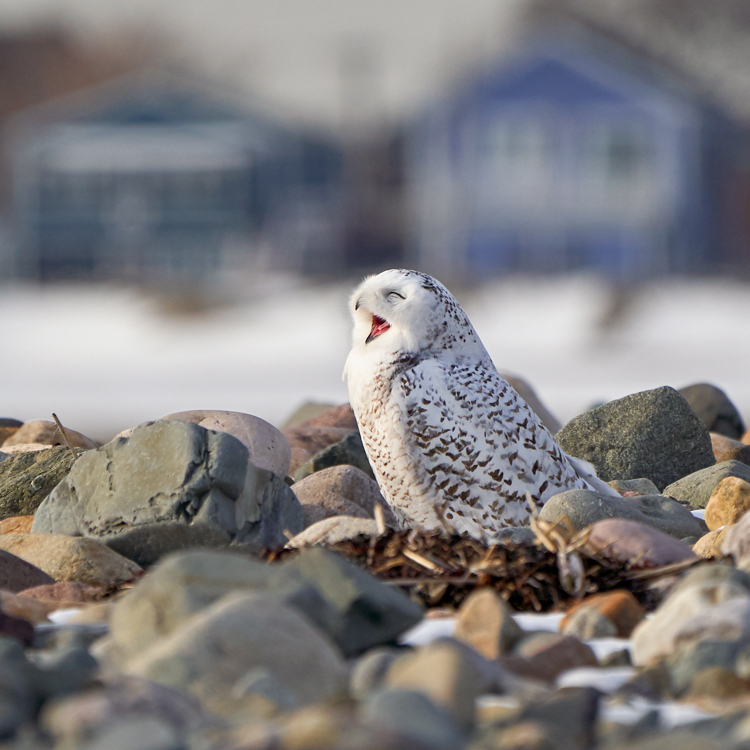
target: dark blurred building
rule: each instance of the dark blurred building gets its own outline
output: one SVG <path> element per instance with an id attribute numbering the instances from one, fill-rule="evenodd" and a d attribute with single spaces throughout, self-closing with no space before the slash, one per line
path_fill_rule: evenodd
<path id="1" fill-rule="evenodd" d="M 217 272 L 262 265 L 302 272 L 313 266 L 323 270 L 340 266 L 342 249 L 341 191 L 341 151 L 324 139 L 293 131 L 257 112 L 250 111 L 196 85 L 154 70 L 146 70 L 26 111 L 13 122 L 12 161 L 16 253 L 14 267 L 17 276 L 45 280 L 60 278 L 122 279 L 136 281 L 199 280 Z"/>
<path id="2" fill-rule="evenodd" d="M 603 39 L 559 29 L 534 38 L 521 53 L 468 80 L 450 96 L 434 104 L 417 123 L 412 134 L 408 164 L 417 264 L 440 275 L 473 278 L 506 271 L 551 272 L 583 269 L 616 278 L 635 279 L 671 272 L 703 272 L 715 269 L 730 258 L 738 238 L 725 230 L 736 221 L 726 195 L 736 161 L 748 150 L 748 133 L 684 82 Z"/>

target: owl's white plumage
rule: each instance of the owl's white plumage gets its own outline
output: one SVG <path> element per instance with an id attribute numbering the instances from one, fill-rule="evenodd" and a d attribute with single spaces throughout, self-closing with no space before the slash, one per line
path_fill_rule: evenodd
<path id="1" fill-rule="evenodd" d="M 444 286 L 427 274 L 393 269 L 365 279 L 352 296 L 353 342 L 344 373 L 367 455 L 384 496 L 404 527 L 445 528 L 489 542 L 503 527 L 527 525 L 531 514 L 526 495 L 527 491 L 537 504 L 566 489 L 581 488 L 617 493 L 595 477 L 592 467 L 565 454 L 525 401 L 502 379 L 462 308 Z"/>

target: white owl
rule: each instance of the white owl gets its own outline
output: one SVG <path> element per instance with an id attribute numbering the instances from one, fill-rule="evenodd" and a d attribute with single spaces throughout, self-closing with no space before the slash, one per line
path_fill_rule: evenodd
<path id="1" fill-rule="evenodd" d="M 382 493 L 404 527 L 445 528 L 488 542 L 504 527 L 528 525 L 531 512 L 526 495 L 527 491 L 538 505 L 556 493 L 576 487 L 618 494 L 596 477 L 592 466 L 565 454 L 529 406 L 499 374 L 463 309 L 444 286 L 426 274 L 407 270 L 389 270 L 365 279 L 350 298 L 354 324 L 352 348 L 346 362 L 344 375 L 365 448 Z"/>

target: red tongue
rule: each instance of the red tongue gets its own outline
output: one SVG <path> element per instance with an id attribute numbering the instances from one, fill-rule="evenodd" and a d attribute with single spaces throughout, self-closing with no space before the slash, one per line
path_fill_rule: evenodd
<path id="1" fill-rule="evenodd" d="M 372 322 L 372 326 L 368 341 L 372 339 L 381 334 L 390 328 L 390 324 L 385 321 L 377 316 L 373 315 Z"/>

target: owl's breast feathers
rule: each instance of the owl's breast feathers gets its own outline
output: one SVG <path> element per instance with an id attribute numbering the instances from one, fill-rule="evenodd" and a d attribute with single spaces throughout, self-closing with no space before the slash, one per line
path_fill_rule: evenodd
<path id="1" fill-rule="evenodd" d="M 390 430 L 362 428 L 363 438 L 375 472 L 390 504 L 399 509 L 405 519 L 427 527 L 447 523 L 458 532 L 465 531 L 480 538 L 503 527 L 528 523 L 530 511 L 525 495 L 528 491 L 537 503 L 564 489 L 586 486 L 546 428 L 488 360 L 469 359 L 446 362 L 439 359 L 407 355 L 395 360 L 381 381 L 382 412 L 375 421 L 391 425 Z M 373 432 L 380 433 L 372 446 Z"/>

